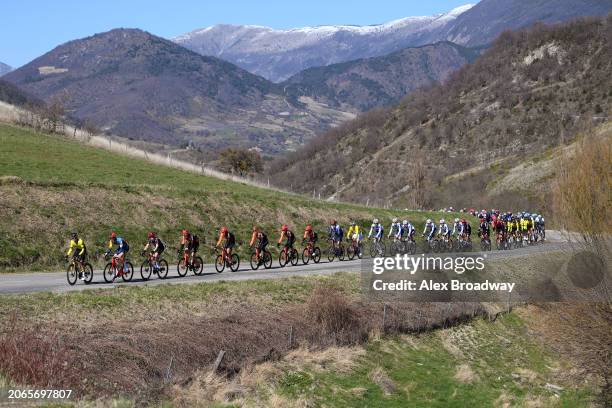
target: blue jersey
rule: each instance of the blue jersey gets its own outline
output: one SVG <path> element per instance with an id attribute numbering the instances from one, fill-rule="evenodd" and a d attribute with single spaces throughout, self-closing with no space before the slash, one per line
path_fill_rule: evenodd
<path id="1" fill-rule="evenodd" d="M 377 224 L 372 224 L 368 237 L 381 238 L 383 234 L 383 226 L 379 223 Z"/>

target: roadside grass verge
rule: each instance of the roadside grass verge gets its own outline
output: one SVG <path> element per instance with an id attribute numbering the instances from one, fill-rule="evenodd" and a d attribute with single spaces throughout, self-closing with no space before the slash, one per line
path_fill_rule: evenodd
<path id="1" fill-rule="evenodd" d="M 93 258 L 104 250 L 109 233 L 114 230 L 131 243 L 133 258 L 137 258 L 138 248 L 145 243 L 147 231 L 155 230 L 168 244 L 167 259 L 173 261 L 177 258 L 174 249 L 178 244 L 180 230 L 186 228 L 197 233 L 206 242 L 201 245 L 202 254 L 209 255 L 206 245 L 216 241 L 218 228 L 225 224 L 235 232 L 238 240 L 245 243 L 239 250 L 246 259 L 252 224 L 257 224 L 267 231 L 272 241 L 278 239 L 280 224 L 287 223 L 300 236 L 307 224 L 313 225 L 319 232 L 322 247 L 325 243 L 328 220 L 335 217 L 347 231 L 349 220 L 354 219 L 365 229 L 376 216 L 387 227 L 392 217 L 408 218 L 420 229 L 427 218 L 440 218 L 441 213 L 382 209 L 312 199 L 304 196 L 263 189 L 166 167 L 87 146 L 63 137 L 38 134 L 30 130 L 0 124 L 0 259 L 0 271 L 60 270 L 64 268 L 63 249 L 67 246 L 70 232 L 77 230 L 84 239 Z M 447 218 L 458 215 L 444 213 Z"/>
<path id="2" fill-rule="evenodd" d="M 7 318 L 2 320 L 0 331 L 0 372 L 22 384 L 74 389 L 78 398 L 126 398 L 142 404 L 157 403 L 171 397 L 173 387 L 190 384 L 197 372 L 209 371 L 219 352 L 226 351 L 217 374 L 229 378 L 237 376 L 247 367 L 257 364 L 277 361 L 296 348 L 319 350 L 363 344 L 382 333 L 382 303 L 357 295 L 358 274 L 319 278 L 301 278 L 264 282 L 237 283 L 234 289 L 227 283 L 138 288 L 128 288 L 111 293 L 104 291 L 57 295 L 6 296 L 1 299 Z M 430 304 L 396 303 L 385 326 L 386 333 L 415 333 L 457 324 L 484 313 L 479 304 Z M 97 303 L 95 296 L 106 300 Z"/>
<path id="3" fill-rule="evenodd" d="M 378 407 L 430 406 L 435 407 L 495 406 L 536 406 L 569 407 L 590 406 L 594 392 L 589 386 L 564 383 L 561 371 L 563 362 L 529 335 L 528 330 L 519 316 L 513 313 L 499 318 L 493 323 L 478 318 L 467 324 L 438 331 L 408 336 L 402 336 L 370 342 L 366 347 L 366 355 L 357 358 L 355 365 L 348 373 L 303 366 L 286 369 L 277 381 L 272 393 L 286 399 L 288 406 L 297 406 L 299 401 L 305 401 L 311 406 L 355 407 L 359 406 Z M 562 385 L 563 390 L 557 393 L 545 387 L 549 383 Z"/>

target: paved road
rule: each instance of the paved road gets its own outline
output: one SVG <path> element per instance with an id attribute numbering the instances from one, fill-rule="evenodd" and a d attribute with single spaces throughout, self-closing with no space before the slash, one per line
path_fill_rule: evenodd
<path id="1" fill-rule="evenodd" d="M 240 269 L 233 273 L 227 270 L 220 274 L 216 273 L 213 264 L 206 264 L 204 268 L 204 275 L 196 276 L 190 273 L 186 277 L 180 278 L 176 272 L 176 266 L 170 266 L 170 271 L 167 278 L 163 280 L 158 279 L 153 276 L 150 280 L 144 281 L 140 278 L 139 265 L 135 267 L 134 276 L 131 282 L 125 283 L 120 279 L 111 284 L 104 283 L 102 270 L 95 270 L 93 282 L 87 286 L 80 281 L 74 286 L 68 286 L 65 272 L 12 273 L 0 275 L 0 294 L 39 292 L 43 291 L 64 292 L 88 289 L 111 288 L 123 285 L 131 285 L 182 284 L 221 281 L 235 281 L 284 278 L 294 276 L 329 275 L 341 272 L 361 272 L 362 260 L 328 262 L 323 260 L 318 264 L 299 265 L 280 268 L 277 263 L 269 270 L 261 269 L 257 271 L 252 271 L 249 264 L 242 259 Z M 544 244 L 525 248 L 506 251 L 492 251 L 486 254 L 492 259 L 518 257 L 534 253 L 559 250 L 565 245 L 561 240 L 554 238 Z"/>

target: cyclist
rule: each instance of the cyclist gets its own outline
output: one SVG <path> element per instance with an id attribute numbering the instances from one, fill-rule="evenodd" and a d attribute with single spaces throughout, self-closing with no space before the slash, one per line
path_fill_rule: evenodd
<path id="1" fill-rule="evenodd" d="M 166 247 L 162 240 L 153 232 L 148 232 L 148 239 L 147 243 L 143 249 L 143 253 L 150 249 L 152 254 L 152 259 L 154 263 L 154 268 L 159 271 L 159 260 Z"/>
<path id="2" fill-rule="evenodd" d="M 303 236 L 303 240 L 307 243 L 312 243 L 313 245 L 317 242 L 318 238 L 318 235 L 313 229 L 310 225 L 307 225 Z"/>
<path id="3" fill-rule="evenodd" d="M 197 235 L 193 235 L 187 230 L 185 229 L 181 231 L 180 247 L 179 251 L 183 251 L 183 253 L 188 253 L 190 262 L 192 261 L 195 255 L 199 248 L 199 239 Z"/>
<path id="4" fill-rule="evenodd" d="M 414 242 L 414 237 L 415 229 L 413 225 L 407 220 L 403 220 L 402 222 L 401 231 L 401 238 L 405 241 L 410 241 Z"/>
<path id="5" fill-rule="evenodd" d="M 281 234 L 276 246 L 280 247 L 283 239 L 287 238 L 284 245 L 283 250 L 289 259 L 294 244 L 296 239 L 294 233 L 290 230 L 286 224 L 283 224 L 281 228 Z"/>
<path id="6" fill-rule="evenodd" d="M 359 249 L 361 256 L 361 241 L 363 237 L 362 231 L 355 221 L 351 221 L 349 229 L 347 235 L 347 241 L 351 242 L 355 244 L 356 244 Z"/>
<path id="7" fill-rule="evenodd" d="M 231 258 L 233 248 L 236 244 L 235 235 L 225 226 L 221 228 L 219 238 L 216 244 L 217 247 L 221 247 L 222 242 L 223 244 L 223 248 L 229 260 Z"/>
<path id="8" fill-rule="evenodd" d="M 125 239 L 121 237 L 117 236 L 116 232 L 112 232 L 109 238 L 109 242 L 107 252 L 106 250 L 105 256 L 111 253 L 114 246 L 116 245 L 118 247 L 112 257 L 118 260 L 116 261 L 119 266 L 118 274 L 123 274 L 124 270 L 124 264 L 126 255 L 129 250 L 129 245 Z M 117 273 L 113 276 L 113 280 L 117 277 Z"/>
<path id="9" fill-rule="evenodd" d="M 480 223 L 479 227 L 478 236 L 488 240 L 490 236 L 490 227 L 488 222 L 487 221 L 486 217 L 483 217 L 479 216 Z"/>
<path id="10" fill-rule="evenodd" d="M 393 237 L 397 237 L 399 233 L 400 237 L 401 235 L 401 225 L 397 218 L 393 218 L 387 238 Z"/>
<path id="11" fill-rule="evenodd" d="M 329 230 L 329 237 L 332 241 L 332 246 L 333 244 L 334 248 L 338 248 L 341 241 L 342 241 L 343 237 L 343 231 L 342 229 L 335 219 L 332 219 L 330 223 Z"/>
<path id="12" fill-rule="evenodd" d="M 66 257 L 70 257 L 74 253 L 73 258 L 80 263 L 85 263 L 86 259 L 87 253 L 86 247 L 84 241 L 80 238 L 78 236 L 77 232 L 73 232 L 71 235 L 71 239 L 69 244 L 69 248 L 66 254 Z M 82 272 L 79 272 L 79 279 L 83 280 L 84 276 Z"/>
<path id="13" fill-rule="evenodd" d="M 384 230 L 383 226 L 380 224 L 379 220 L 375 218 L 372 223 L 371 228 L 368 235 L 368 238 L 372 238 L 372 236 L 375 240 L 379 240 L 382 238 Z"/>
<path id="14" fill-rule="evenodd" d="M 496 234 L 496 238 L 498 242 L 502 242 L 505 238 L 505 227 L 504 223 L 501 218 L 497 217 L 494 217 L 492 223 L 493 230 L 494 230 Z"/>
<path id="15" fill-rule="evenodd" d="M 454 221 L 452 233 L 451 235 L 455 236 L 455 235 L 459 238 L 464 232 L 464 226 L 460 219 L 459 218 L 455 218 Z"/>
<path id="16" fill-rule="evenodd" d="M 446 241 L 450 241 L 451 239 L 450 237 L 452 232 L 450 228 L 444 219 L 440 219 L 439 223 L 440 227 L 440 229 L 438 233 L 439 236 L 443 237 Z"/>
<path id="17" fill-rule="evenodd" d="M 437 228 L 435 224 L 431 219 L 427 219 L 424 230 L 422 236 L 427 237 L 426 239 L 428 242 L 433 238 L 437 230 Z"/>
<path id="18" fill-rule="evenodd" d="M 252 236 L 248 247 L 253 247 L 253 246 L 257 240 L 256 252 L 256 256 L 258 260 L 262 252 L 264 252 L 269 242 L 267 235 L 256 226 L 254 224 L 252 231 Z"/>

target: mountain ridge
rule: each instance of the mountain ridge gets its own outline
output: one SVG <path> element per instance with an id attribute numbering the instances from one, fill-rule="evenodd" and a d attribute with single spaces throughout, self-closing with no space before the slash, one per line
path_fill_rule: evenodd
<path id="1" fill-rule="evenodd" d="M 349 26 L 345 25 L 310 27 L 287 30 L 275 30 L 268 27 L 249 25 L 218 25 L 196 30 L 174 38 L 173 40 L 203 55 L 212 55 L 225 59 L 275 82 L 281 82 L 305 69 L 365 58 L 385 55 L 405 48 L 435 43 L 441 41 L 449 41 L 468 47 L 481 47 L 492 43 L 497 36 L 506 30 L 524 28 L 538 21 L 549 23 L 561 22 L 582 16 L 600 16 L 612 11 L 612 0 L 481 0 L 480 2 L 459 7 L 449 12 L 433 16 L 409 17 L 374 26 Z"/>

